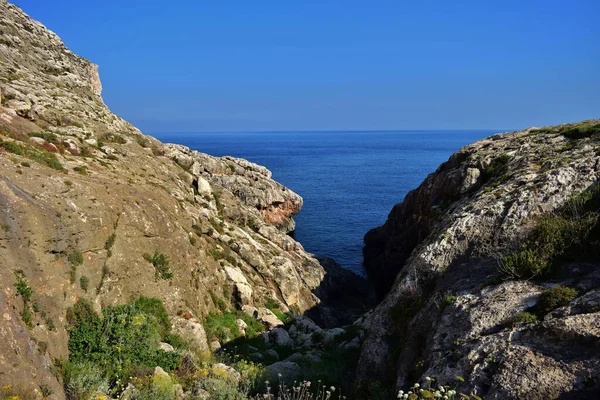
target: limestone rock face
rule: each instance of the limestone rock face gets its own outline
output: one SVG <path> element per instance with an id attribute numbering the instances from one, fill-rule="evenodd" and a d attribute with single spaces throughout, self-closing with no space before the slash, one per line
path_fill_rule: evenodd
<path id="1" fill-rule="evenodd" d="M 0 386 L 24 380 L 53 388 L 56 397 L 64 394 L 50 371 L 51 360 L 68 358 L 65 312 L 80 298 L 87 298 L 96 309 L 125 302 L 142 295 L 162 299 L 176 329 L 202 349 L 210 348 L 199 320 L 225 303 L 228 308 L 256 308 L 273 327 L 282 323 L 264 307 L 267 300 L 276 300 L 284 311 L 292 308 L 300 312 L 320 306 L 321 302 L 315 293 L 326 273 L 317 259 L 286 234 L 294 228 L 293 216 L 303 206 L 301 197 L 272 179 L 267 168 L 234 157 L 214 157 L 176 145 L 164 145 L 110 112 L 102 101 L 98 67 L 68 50 L 59 38 L 14 5 L 0 1 L 0 261 L 0 306 L 2 322 L 0 337 L 0 361 Z M 16 270 L 20 270 L 33 290 L 33 298 L 41 310 L 33 315 L 31 329 L 19 318 L 24 306 L 14 287 Z M 157 252 L 167 256 L 170 279 L 164 279 L 146 256 Z M 67 255 L 82 252 L 84 263 L 72 269 Z M 87 278 L 87 291 L 79 287 L 80 278 Z M 175 317 L 179 315 L 197 316 L 197 320 Z M 35 348 L 41 342 L 44 353 Z"/>
<path id="2" fill-rule="evenodd" d="M 596 350 L 600 339 L 600 308 L 594 308 L 600 284 L 597 265 L 581 263 L 564 264 L 552 282 L 489 281 L 499 275 L 499 261 L 502 255 L 523 243 L 540 216 L 551 214 L 566 204 L 569 199 L 592 187 L 600 177 L 600 155 L 597 137 L 570 138 L 563 134 L 571 125 L 498 134 L 465 147 L 454 154 L 392 210 L 385 224 L 368 232 L 365 238 L 365 265 L 384 301 L 359 323 L 370 331 L 361 351 L 357 379 L 388 379 L 399 388 L 425 376 L 437 378 L 440 383 L 455 385 L 455 376 L 465 377 L 466 382 L 458 388 L 487 399 L 539 399 L 556 398 L 570 391 L 575 398 L 593 398 L 587 377 L 600 374 L 600 353 Z M 566 306 L 547 315 L 537 323 L 514 325 L 516 315 L 535 306 L 543 290 L 557 284 L 577 288 L 579 297 Z M 582 124 L 593 125 L 599 121 L 589 121 Z"/>
<path id="3" fill-rule="evenodd" d="M 266 223 L 274 225 L 286 233 L 294 230 L 295 224 L 292 217 L 300 211 L 303 201 L 300 196 L 277 182 L 271 179 L 271 173 L 266 168 L 242 159 L 231 157 L 218 158 L 174 144 L 166 144 L 166 156 L 171 158 L 192 174 L 196 180 L 199 193 L 206 193 L 206 182 L 212 182 L 228 190 L 240 199 L 242 203 L 259 211 Z"/>

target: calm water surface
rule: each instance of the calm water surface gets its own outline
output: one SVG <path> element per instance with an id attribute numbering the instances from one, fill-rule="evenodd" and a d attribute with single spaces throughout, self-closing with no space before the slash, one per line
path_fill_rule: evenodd
<path id="1" fill-rule="evenodd" d="M 176 133 L 154 134 L 162 142 L 177 143 L 211 155 L 240 157 L 265 166 L 273 172 L 273 178 L 301 195 L 304 200 L 303 210 L 295 217 L 296 225 L 295 238 L 310 252 L 332 258 L 345 267 L 363 275 L 362 256 L 363 236 L 370 229 L 384 223 L 393 205 L 401 201 L 409 190 L 416 188 L 428 174 L 432 172 L 455 151 L 467 144 L 496 133 L 496 131 L 388 131 L 384 132 L 286 132 L 234 133 Z"/>

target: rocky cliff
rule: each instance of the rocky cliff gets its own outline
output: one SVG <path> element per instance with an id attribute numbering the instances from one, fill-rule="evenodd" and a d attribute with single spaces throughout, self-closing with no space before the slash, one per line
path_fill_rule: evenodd
<path id="1" fill-rule="evenodd" d="M 64 396 L 51 362 L 67 358 L 66 310 L 82 298 L 90 301 L 96 310 L 141 296 L 161 298 L 180 332 L 191 332 L 202 348 L 208 348 L 207 338 L 198 322 L 211 311 L 227 308 L 255 307 L 266 326 L 278 320 L 265 304 L 276 304 L 281 313 L 325 310 L 330 321 L 333 314 L 313 292 L 326 293 L 330 279 L 324 281 L 327 272 L 316 259 L 286 234 L 295 228 L 292 218 L 301 208 L 303 198 L 271 179 L 271 173 L 264 167 L 233 157 L 216 158 L 178 145 L 164 145 L 110 112 L 103 102 L 97 66 L 69 51 L 58 37 L 10 3 L 0 2 L 0 318 L 0 386 L 26 381 L 31 387 L 48 387 L 56 399 Z"/>
<path id="2" fill-rule="evenodd" d="M 365 237 L 365 265 L 384 299 L 363 324 L 370 329 L 359 362 L 359 377 L 366 381 L 374 379 L 387 380 L 398 389 L 429 376 L 444 384 L 457 384 L 462 392 L 490 399 L 597 398 L 600 372 L 600 287 L 598 235 L 598 191 L 595 186 L 600 175 L 600 124 L 597 120 L 546 128 L 499 134 L 465 147 L 453 155 L 391 211 L 385 225 L 369 231 Z"/>

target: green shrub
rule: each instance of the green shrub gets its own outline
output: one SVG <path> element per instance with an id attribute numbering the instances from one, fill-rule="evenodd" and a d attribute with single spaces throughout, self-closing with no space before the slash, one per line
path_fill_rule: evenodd
<path id="1" fill-rule="evenodd" d="M 442 311 L 448 306 L 454 303 L 458 298 L 458 296 L 452 295 L 447 295 L 442 301 L 440 305 L 440 307 Z"/>
<path id="2" fill-rule="evenodd" d="M 508 161 L 510 160 L 510 155 L 504 154 L 494 159 L 483 171 L 482 176 L 482 181 L 486 182 L 494 178 L 500 177 L 506 173 Z"/>
<path id="3" fill-rule="evenodd" d="M 88 362 L 93 363 L 111 383 L 134 375 L 141 368 L 153 368 L 158 365 L 167 371 L 171 371 L 180 365 L 180 355 L 175 352 L 166 352 L 158 348 L 159 342 L 163 341 L 170 328 L 164 320 L 166 312 L 158 299 L 141 298 L 128 304 L 105 308 L 102 312 L 102 316 L 95 313 L 90 303 L 82 299 L 67 311 L 67 320 L 69 324 L 69 340 L 70 362 L 77 364 Z"/>
<path id="4" fill-rule="evenodd" d="M 279 309 L 280 307 L 280 305 L 278 301 L 271 298 L 268 298 L 265 303 L 265 307 L 272 310 L 273 309 Z"/>
<path id="5" fill-rule="evenodd" d="M 25 304 L 29 302 L 33 293 L 32 289 L 29 285 L 23 273 L 18 271 L 14 273 L 17 280 L 17 282 L 13 284 L 17 290 L 17 294 L 22 297 Z"/>
<path id="6" fill-rule="evenodd" d="M 227 309 L 227 304 L 224 300 L 217 296 L 214 292 L 210 291 L 209 290 L 209 294 L 213 302 L 221 312 L 225 312 Z"/>
<path id="7" fill-rule="evenodd" d="M 214 199 L 219 215 L 222 215 L 223 213 L 224 207 L 220 200 L 220 198 L 218 194 L 213 192 L 212 195 Z M 220 233 L 222 233 L 221 231 Z"/>
<path id="8" fill-rule="evenodd" d="M 195 391 L 209 391 L 211 400 L 247 400 L 249 392 L 239 389 L 237 384 L 235 384 L 228 380 L 218 377 L 211 377 L 213 376 L 200 380 L 196 385 Z"/>
<path id="9" fill-rule="evenodd" d="M 99 366 L 92 362 L 83 360 L 75 363 L 71 362 L 66 363 L 64 370 L 64 383 L 65 393 L 68 399 L 79 400 L 89 399 L 98 391 L 107 391 L 109 388 L 109 381 Z"/>
<path id="10" fill-rule="evenodd" d="M 585 123 L 574 124 L 569 126 L 561 131 L 564 136 L 570 139 L 582 139 L 593 135 L 600 134 L 600 123 L 593 123 L 583 122 Z"/>
<path id="11" fill-rule="evenodd" d="M 106 250 L 110 250 L 114 244 L 114 243 L 116 239 L 116 233 L 112 233 L 108 238 L 106 242 L 105 243 L 104 247 Z"/>
<path id="12" fill-rule="evenodd" d="M 25 305 L 22 314 L 22 319 L 25 324 L 29 327 L 31 328 L 32 326 L 32 322 L 33 316 L 31 311 L 28 305 Z"/>
<path id="13" fill-rule="evenodd" d="M 536 315 L 528 312 L 520 312 L 514 317 L 513 322 L 512 320 L 513 325 L 520 324 L 526 324 L 533 323 L 538 321 L 538 319 Z"/>
<path id="14" fill-rule="evenodd" d="M 209 222 L 214 229 L 215 230 L 220 234 L 223 234 L 224 232 L 223 224 L 218 222 L 214 218 L 210 218 Z"/>
<path id="15" fill-rule="evenodd" d="M 80 250 L 76 250 L 68 254 L 68 260 L 71 264 L 73 266 L 78 266 L 82 264 L 83 264 L 84 260 L 82 252 Z"/>
<path id="16" fill-rule="evenodd" d="M 151 263 L 155 269 L 155 280 L 161 279 L 168 280 L 172 279 L 174 275 L 170 270 L 169 265 L 169 259 L 167 255 L 156 250 L 154 254 L 155 255 L 143 254 L 144 259 Z"/>
<path id="17" fill-rule="evenodd" d="M 80 285 L 81 289 L 87 292 L 89 283 L 89 279 L 86 275 L 80 277 Z"/>
<path id="18" fill-rule="evenodd" d="M 176 400 L 176 383 L 171 378 L 160 375 L 150 376 L 142 378 L 135 379 L 135 388 L 129 398 L 131 400 Z"/>
<path id="19" fill-rule="evenodd" d="M 247 226 L 251 229 L 256 232 L 259 228 L 259 224 L 257 222 L 252 216 L 248 216 L 247 221 Z"/>
<path id="20" fill-rule="evenodd" d="M 540 299 L 536 307 L 537 314 L 542 316 L 547 314 L 555 309 L 566 305 L 576 298 L 578 294 L 576 289 L 564 286 L 556 286 L 546 290 L 541 294 Z"/>
<path id="21" fill-rule="evenodd" d="M 82 175 L 86 175 L 88 174 L 86 166 L 78 166 L 73 168 L 74 171 Z"/>

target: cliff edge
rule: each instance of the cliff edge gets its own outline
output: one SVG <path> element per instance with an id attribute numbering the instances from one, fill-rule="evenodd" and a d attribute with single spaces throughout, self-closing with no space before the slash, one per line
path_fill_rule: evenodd
<path id="1" fill-rule="evenodd" d="M 600 373 L 600 340 L 599 207 L 597 182 L 600 175 L 600 120 L 499 134 L 465 147 L 454 154 L 392 210 L 385 224 L 368 232 L 365 237 L 365 264 L 370 276 L 376 283 L 383 301 L 364 321 L 370 333 L 363 347 L 358 367 L 360 380 L 385 379 L 398 389 L 429 376 L 444 384 L 457 385 L 462 392 L 490 399 L 595 398 L 598 394 L 597 378 Z"/>

